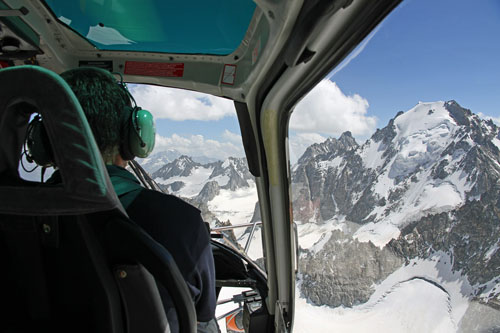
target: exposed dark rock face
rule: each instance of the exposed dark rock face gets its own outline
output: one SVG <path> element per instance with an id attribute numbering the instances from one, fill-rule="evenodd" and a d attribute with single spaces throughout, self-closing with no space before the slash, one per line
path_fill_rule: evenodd
<path id="1" fill-rule="evenodd" d="M 424 258 L 436 251 L 442 251 L 451 254 L 453 258 L 453 271 L 460 271 L 467 276 L 471 285 L 484 284 L 496 278 L 500 282 L 500 223 L 500 183 L 497 183 L 494 188 L 482 194 L 480 199 L 469 201 L 459 208 L 451 212 L 427 216 L 403 229 L 399 238 L 390 242 L 389 246 L 397 253 L 407 261 L 415 257 Z M 479 287 L 475 290 L 476 295 L 482 292 L 483 288 Z"/>
<path id="2" fill-rule="evenodd" d="M 203 164 L 196 162 L 190 157 L 183 155 L 171 162 L 164 165 L 152 174 L 152 178 L 168 184 L 163 186 L 170 192 L 174 193 L 182 189 L 186 183 L 196 170 L 203 169 L 208 170 L 212 170 L 206 181 L 205 185 L 214 181 L 218 183 L 220 189 L 228 189 L 232 191 L 240 188 L 249 186 L 249 181 L 254 179 L 248 169 L 247 163 L 245 158 L 236 158 L 230 157 L 225 161 L 219 161 Z M 168 180 L 175 177 L 187 178 L 185 181 L 173 181 L 169 184 Z M 209 197 L 202 195 L 205 199 Z M 211 196 L 211 200 L 215 196 Z M 213 186 L 213 184 L 208 186 Z"/>
<path id="3" fill-rule="evenodd" d="M 351 132 L 347 131 L 342 134 L 339 139 L 330 138 L 325 141 L 326 142 L 314 144 L 307 148 L 303 155 L 299 158 L 298 163 L 299 165 L 305 163 L 310 160 L 315 159 L 319 159 L 324 160 L 333 158 L 358 147 L 358 145 L 355 140 L 352 136 Z"/>
<path id="4" fill-rule="evenodd" d="M 456 101 L 452 100 L 445 103 L 446 108 L 449 112 L 451 116 L 459 126 L 470 126 L 470 124 L 469 117 L 473 116 L 470 110 L 462 108 Z"/>
<path id="5" fill-rule="evenodd" d="M 357 223 L 377 222 L 381 217 L 372 214 L 374 208 L 382 202 L 391 203 L 387 208 L 393 211 L 401 206 L 401 201 L 411 187 L 411 183 L 415 183 L 427 176 L 425 170 L 433 170 L 431 175 L 438 185 L 439 181 L 449 182 L 452 174 L 463 170 L 474 187 L 466 193 L 470 196 L 477 196 L 487 191 L 492 179 L 484 171 L 490 168 L 491 161 L 499 162 L 500 154 L 498 147 L 491 142 L 498 134 L 498 126 L 480 119 L 469 110 L 461 108 L 455 101 L 445 102 L 444 106 L 455 123 L 445 133 L 455 131 L 445 138 L 450 142 L 437 143 L 431 140 L 425 143 L 429 152 L 412 160 L 412 155 L 407 156 L 400 153 L 399 149 L 409 142 L 407 137 L 397 137 L 396 120 L 401 114 L 390 120 L 386 127 L 378 130 L 363 146 L 359 146 L 348 131 L 337 140 L 331 138 L 322 143 L 310 146 L 299 160 L 292 173 L 294 208 L 294 217 L 301 222 L 314 221 L 320 223 L 338 215 L 345 215 L 347 219 Z M 384 174 L 394 183 L 384 198 L 375 189 L 377 182 Z M 370 155 L 380 154 L 380 161 L 372 165 L 366 165 Z M 434 110 L 430 110 L 430 117 L 434 114 Z M 369 151 L 373 147 L 377 147 L 376 151 Z M 435 129 L 429 129 L 430 134 Z"/>
<path id="6" fill-rule="evenodd" d="M 350 217 L 354 222 L 366 218 L 371 209 L 364 202 L 351 200 L 356 196 L 362 194 L 375 179 L 375 173 L 371 170 L 365 170 L 360 156 L 355 153 L 359 147 L 350 134 L 344 133 L 339 140 L 329 139 L 321 144 L 316 144 L 308 148 L 297 164 L 292 175 L 294 206 L 294 216 L 296 220 L 303 221 L 315 220 L 319 222 L 328 220 L 337 215 L 354 215 Z M 368 201 L 373 202 L 374 198 L 367 192 L 363 198 Z"/>
<path id="7" fill-rule="evenodd" d="M 177 181 L 172 183 L 167 186 L 166 187 L 169 192 L 174 192 L 178 191 L 184 187 L 186 185 L 181 181 Z"/>
<path id="8" fill-rule="evenodd" d="M 333 139 L 309 147 L 293 169 L 294 218 L 299 221 L 321 224 L 330 219 L 341 216 L 362 226 L 369 222 L 381 223 L 395 216 L 399 218 L 396 222 L 401 230 L 401 235 L 381 249 L 370 243 L 360 243 L 336 230 L 320 251 L 302 250 L 300 268 L 302 276 L 301 293 L 317 305 L 350 306 L 365 302 L 371 294 L 373 284 L 381 281 L 404 263 L 414 258 L 426 259 L 438 251 L 449 254 L 453 261 L 452 271 L 460 271 L 474 287 L 474 296 L 478 297 L 484 292 L 486 283 L 500 283 L 500 149 L 493 139 L 500 137 L 500 130 L 493 122 L 483 120 L 454 101 L 444 103 L 420 104 L 416 109 L 430 106 L 416 118 L 400 112 L 385 128 L 379 130 L 361 147 L 346 133 L 339 140 Z M 404 123 L 411 119 L 416 122 L 423 117 L 435 117 L 439 113 L 440 118 L 429 118 L 430 128 L 411 132 L 412 123 Z M 499 294 L 498 290 L 493 294 L 481 301 L 486 302 Z M 450 121 L 438 122 L 446 115 L 447 111 Z M 423 207 L 411 213 L 413 207 Z"/>
<path id="9" fill-rule="evenodd" d="M 338 230 L 334 230 L 330 238 L 319 252 L 304 251 L 301 256 L 299 270 L 302 276 L 301 293 L 316 305 L 328 305 L 333 307 L 342 306 L 352 306 L 366 302 L 374 291 L 373 284 L 383 280 L 403 263 L 403 259 L 386 247 L 381 249 L 370 243 L 362 243 Z"/>
<path id="10" fill-rule="evenodd" d="M 191 157 L 182 156 L 177 159 L 165 165 L 152 175 L 153 178 L 159 178 L 168 181 L 169 178 L 176 177 L 184 177 L 185 181 L 175 181 L 161 186 L 170 192 L 174 193 L 182 189 L 190 179 L 190 177 L 197 168 L 212 169 L 211 175 L 207 178 L 200 192 L 196 196 L 186 199 L 191 203 L 197 207 L 207 216 L 207 220 L 212 221 L 215 217 L 208 210 L 207 203 L 215 198 L 219 194 L 221 189 L 226 189 L 235 190 L 242 187 L 249 187 L 248 181 L 254 178 L 249 173 L 245 158 L 229 158 L 225 161 L 220 161 L 202 164 L 193 161 Z M 225 183 L 223 186 L 219 185 L 219 181 Z"/>
<path id="11" fill-rule="evenodd" d="M 212 179 L 218 176 L 226 176 L 230 178 L 227 184 L 222 187 L 225 189 L 229 189 L 234 191 L 235 189 L 249 186 L 248 180 L 254 179 L 253 178 L 248 170 L 248 166 L 245 158 L 236 158 L 230 157 L 225 161 L 219 161 L 211 164 L 214 168 L 212 173 L 208 179 Z"/>
<path id="12" fill-rule="evenodd" d="M 243 252 L 244 250 L 238 242 L 233 230 L 229 229 L 230 230 L 226 230 L 219 232 L 225 236 L 222 240 L 223 243 L 230 243 L 232 248 L 233 246 Z M 216 227 L 221 227 L 232 226 L 231 222 L 228 220 L 226 221 L 218 221 L 215 226 Z"/>
<path id="13" fill-rule="evenodd" d="M 391 119 L 388 125 L 382 129 L 377 129 L 375 133 L 376 134 L 373 134 L 372 138 L 375 142 L 379 142 L 382 141 L 385 145 L 389 145 L 392 141 L 395 138 L 396 134 L 394 123 L 394 119 Z"/>
<path id="14" fill-rule="evenodd" d="M 152 179 L 161 178 L 166 179 L 171 178 L 176 176 L 185 177 L 191 175 L 193 169 L 198 166 L 201 166 L 201 164 L 195 162 L 188 156 L 183 155 L 178 158 L 172 162 L 168 163 L 152 174 Z"/>
<path id="15" fill-rule="evenodd" d="M 354 195 L 363 191 L 374 180 L 374 173 L 370 171 L 366 172 L 359 172 L 363 170 L 361 158 L 355 152 L 359 147 L 350 132 L 345 132 L 338 140 L 331 138 L 320 144 L 311 145 L 299 160 L 292 175 L 294 206 L 294 216 L 296 220 L 303 221 L 315 220 L 319 222 L 328 220 L 337 214 L 348 215 L 356 206 L 351 200 Z"/>
<path id="16" fill-rule="evenodd" d="M 195 199 L 195 201 L 202 202 L 208 202 L 214 199 L 220 192 L 220 188 L 217 182 L 215 181 L 208 181 L 204 186 L 200 192 Z"/>

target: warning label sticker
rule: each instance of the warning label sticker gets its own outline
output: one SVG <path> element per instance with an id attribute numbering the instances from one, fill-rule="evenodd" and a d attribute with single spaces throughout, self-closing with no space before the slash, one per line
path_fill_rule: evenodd
<path id="1" fill-rule="evenodd" d="M 183 77 L 184 69 L 184 63 L 170 63 L 148 62 L 130 61 L 126 61 L 125 66 L 124 74 L 133 75 L 151 76 L 172 77 Z"/>
<path id="2" fill-rule="evenodd" d="M 223 84 L 234 85 L 236 74 L 236 65 L 229 64 L 225 64 L 224 67 L 221 83 L 222 82 Z"/>

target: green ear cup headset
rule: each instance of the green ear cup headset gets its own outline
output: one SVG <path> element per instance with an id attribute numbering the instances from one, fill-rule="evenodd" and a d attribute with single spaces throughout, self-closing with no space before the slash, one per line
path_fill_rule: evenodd
<path id="1" fill-rule="evenodd" d="M 135 157 L 139 157 L 143 158 L 149 156 L 153 149 L 155 144 L 155 125 L 153 117 L 150 112 L 139 107 L 137 105 L 134 98 L 128 90 L 125 83 L 121 80 L 119 84 L 125 91 L 133 103 L 133 106 L 126 106 L 122 112 L 121 119 L 121 137 L 120 154 L 124 160 L 131 160 Z M 121 73 L 117 73 L 121 77 Z"/>
<path id="2" fill-rule="evenodd" d="M 123 159 L 127 160 L 131 160 L 135 157 L 146 158 L 152 151 L 155 144 L 155 126 L 152 114 L 148 111 L 136 106 L 137 107 L 126 107 L 122 114 L 122 131 L 123 135 L 120 147 L 120 153 Z"/>
<path id="3" fill-rule="evenodd" d="M 138 107 L 133 97 L 127 88 L 120 73 L 111 73 L 103 69 L 97 68 L 92 68 L 98 71 L 102 71 L 116 79 L 111 74 L 118 74 L 121 80 L 116 82 L 124 90 L 129 97 L 133 105 L 124 107 L 121 114 L 120 134 L 121 138 L 119 150 L 123 159 L 127 160 L 131 160 L 135 157 L 139 157 L 143 158 L 149 156 L 153 149 L 155 144 L 155 125 L 153 117 L 151 113 Z M 25 148 L 26 160 L 31 163 L 34 162 L 38 165 L 44 167 L 55 166 L 52 150 L 41 116 L 37 114 L 29 123 L 26 135 L 25 144 Z"/>

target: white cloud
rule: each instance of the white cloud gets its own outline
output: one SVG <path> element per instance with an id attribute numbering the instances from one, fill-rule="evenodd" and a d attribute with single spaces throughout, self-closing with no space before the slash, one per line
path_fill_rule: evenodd
<path id="1" fill-rule="evenodd" d="M 155 148 L 153 152 L 154 153 L 170 149 L 174 149 L 182 154 L 190 156 L 204 156 L 223 160 L 231 156 L 236 157 L 240 157 L 244 156 L 243 146 L 240 144 L 235 144 L 231 142 L 222 142 L 215 140 L 205 138 L 201 135 L 193 135 L 185 137 L 173 133 L 170 137 L 165 137 L 157 134 Z M 228 132 L 234 135 L 236 135 L 226 130 L 224 133 Z"/>
<path id="2" fill-rule="evenodd" d="M 164 118 L 178 121 L 191 120 L 199 120 L 203 121 L 218 120 L 228 116 L 235 116 L 236 114 L 233 102 L 227 99 L 202 93 L 179 89 L 169 88 L 150 85 L 130 85 L 130 90 L 139 106 L 152 112 L 156 119 Z"/>
<path id="3" fill-rule="evenodd" d="M 222 134 L 222 137 L 227 140 L 234 143 L 242 145 L 242 139 L 241 135 L 234 133 L 226 129 Z"/>
<path id="4" fill-rule="evenodd" d="M 309 146 L 315 143 L 319 143 L 324 142 L 327 138 L 319 134 L 315 133 L 298 133 L 290 135 L 289 140 L 289 145 L 290 161 L 293 166 Z"/>
<path id="5" fill-rule="evenodd" d="M 495 117 L 486 115 L 481 112 L 479 112 L 478 115 L 480 117 L 487 120 L 490 119 L 497 125 L 500 126 L 500 117 Z"/>
<path id="6" fill-rule="evenodd" d="M 369 104 L 367 100 L 357 94 L 350 96 L 345 95 L 340 89 L 335 82 L 325 79 L 318 84 L 296 107 L 291 117 L 290 124 L 290 129 L 303 132 L 312 132 L 321 133 L 333 136 L 337 136 L 346 131 L 351 131 L 354 136 L 366 136 L 371 134 L 375 131 L 377 121 L 376 117 L 366 115 Z"/>

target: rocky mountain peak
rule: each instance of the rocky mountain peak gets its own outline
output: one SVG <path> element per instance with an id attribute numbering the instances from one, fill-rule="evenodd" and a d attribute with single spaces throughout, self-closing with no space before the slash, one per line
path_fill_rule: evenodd
<path id="1" fill-rule="evenodd" d="M 325 160 L 331 158 L 342 155 L 354 149 L 358 148 L 358 144 L 352 135 L 352 132 L 346 131 L 337 139 L 333 138 L 329 138 L 325 141 L 321 143 L 316 143 L 308 147 L 301 157 L 299 158 L 298 163 L 299 164 L 307 163 L 307 161 L 315 159 Z"/>
<path id="2" fill-rule="evenodd" d="M 191 156 L 182 155 L 173 161 L 165 165 L 157 171 L 152 174 L 152 178 L 170 193 L 186 198 L 192 199 L 198 197 L 198 203 L 208 198 L 213 199 L 214 193 L 218 193 L 219 189 L 224 190 L 228 189 L 232 191 L 245 187 L 249 187 L 253 178 L 248 169 L 247 163 L 245 158 L 230 157 L 223 161 L 219 161 L 202 164 L 197 162 Z"/>
<path id="3" fill-rule="evenodd" d="M 194 200 L 199 203 L 206 203 L 214 199 L 220 192 L 220 188 L 219 184 L 215 181 L 208 181 L 203 187 L 199 194 L 196 196 Z"/>
<path id="4" fill-rule="evenodd" d="M 161 151 L 153 154 L 146 158 L 138 158 L 136 159 L 147 172 L 153 173 L 159 169 L 163 166 L 173 161 L 181 155 L 178 151 L 171 149 L 165 151 Z"/>
<path id="5" fill-rule="evenodd" d="M 385 145 L 387 145 L 393 140 L 396 135 L 395 127 L 394 124 L 394 120 L 399 116 L 403 114 L 403 112 L 399 112 L 396 116 L 396 117 L 390 120 L 387 126 L 381 129 L 377 129 L 375 133 L 372 135 L 371 139 L 375 142 L 381 142 Z"/>
<path id="6" fill-rule="evenodd" d="M 495 172 L 499 167 L 498 138 L 498 127 L 481 119 L 469 110 L 461 107 L 456 101 L 420 103 L 408 111 L 397 115 L 384 128 L 380 129 L 362 146 L 358 145 L 349 133 L 345 133 L 338 139 L 330 138 L 324 142 L 310 146 L 293 169 L 292 181 L 298 184 L 295 190 L 300 208 L 295 212 L 299 219 L 322 222 L 337 214 L 343 215 L 358 223 L 364 223 L 390 220 L 391 215 L 399 223 L 416 219 L 424 213 L 445 209 L 449 210 L 464 202 L 466 198 L 479 196 L 490 188 L 485 184 L 494 181 L 487 173 Z M 448 196 L 434 204 L 431 198 L 442 191 Z M 464 170 L 471 176 L 464 178 L 461 174 Z M 396 211 L 404 211 L 403 217 Z M 402 199 L 409 195 L 408 201 Z"/>
<path id="7" fill-rule="evenodd" d="M 225 161 L 221 161 L 212 164 L 214 167 L 209 179 L 227 179 L 226 183 L 220 187 L 226 189 L 234 190 L 238 188 L 244 187 L 248 187 L 249 185 L 248 181 L 253 179 L 248 169 L 248 166 L 245 158 L 241 158 L 229 157 Z"/>
<path id="8" fill-rule="evenodd" d="M 347 132 L 342 133 L 338 140 L 338 143 L 342 145 L 344 150 L 350 150 L 358 147 L 358 144 L 352 135 L 353 134 L 349 131 L 345 131 Z"/>
<path id="9" fill-rule="evenodd" d="M 181 156 L 177 158 L 173 161 L 168 163 L 152 174 L 153 179 L 157 178 L 161 178 L 165 179 L 170 178 L 176 176 L 184 177 L 189 176 L 194 168 L 201 165 L 198 163 L 193 161 L 191 157 L 185 155 L 181 155 Z"/>
<path id="10" fill-rule="evenodd" d="M 453 100 L 445 102 L 420 103 L 408 111 L 399 113 L 362 145 L 346 153 L 337 144 L 341 139 L 329 139 L 322 143 L 311 146 L 293 169 L 292 180 L 294 219 L 305 230 L 321 230 L 321 238 L 313 245 L 301 250 L 301 292 L 313 303 L 320 304 L 352 306 L 366 301 L 373 291 L 372 287 L 396 270 L 407 268 L 411 262 L 422 267 L 437 256 L 439 264 L 470 283 L 470 291 L 464 291 L 464 296 L 474 298 L 486 303 L 493 299 L 500 300 L 500 235 L 499 220 L 500 194 L 500 128 L 491 121 L 484 120 Z M 369 257 L 370 264 L 362 262 Z M 336 226 L 328 230 L 330 224 Z"/>
<path id="11" fill-rule="evenodd" d="M 450 116 L 454 119 L 457 124 L 457 125 L 464 126 L 469 126 L 470 124 L 469 117 L 473 116 L 472 115 L 472 112 L 468 109 L 462 108 L 455 100 L 451 100 L 444 103 L 444 105 L 445 109 L 449 111 Z"/>
<path id="12" fill-rule="evenodd" d="M 181 156 L 177 158 L 174 162 L 175 163 L 180 166 L 187 164 L 187 165 L 195 163 L 190 156 L 185 155 L 181 155 Z"/>

